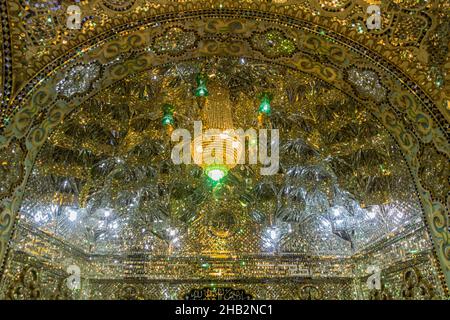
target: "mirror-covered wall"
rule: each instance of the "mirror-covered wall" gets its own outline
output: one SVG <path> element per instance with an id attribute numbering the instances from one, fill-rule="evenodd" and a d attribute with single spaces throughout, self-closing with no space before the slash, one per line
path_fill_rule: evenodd
<path id="1" fill-rule="evenodd" d="M 367 268 L 374 265 L 384 271 L 386 282 L 385 296 L 407 299 L 404 289 L 408 279 L 404 272 L 411 272 L 427 284 L 427 291 L 419 294 L 421 298 L 438 297 L 442 292 L 431 244 L 407 165 L 392 138 L 365 108 L 340 91 L 313 77 L 285 68 L 247 59 L 214 58 L 189 61 L 152 69 L 128 78 L 101 92 L 78 108 L 50 137 L 40 152 L 26 188 L 3 287 L 11 295 L 18 284 L 11 279 L 26 265 L 36 267 L 40 281 L 57 286 L 62 294 L 82 298 L 118 297 L 133 292 L 143 298 L 180 298 L 189 286 L 198 287 L 204 282 L 220 287 L 223 279 L 259 298 L 298 298 L 303 294 L 294 280 L 308 289 L 310 284 L 324 299 L 375 298 L 366 286 Z M 170 103 L 174 108 L 174 127 L 193 130 L 193 123 L 201 117 L 201 101 L 195 96 L 196 76 L 201 72 L 227 90 L 235 128 L 258 127 L 259 93 L 269 90 L 273 96 L 270 118 L 261 126 L 280 130 L 280 170 L 274 175 L 262 176 L 257 165 L 239 165 L 232 169 L 219 186 L 213 184 L 197 165 L 174 165 L 171 159 L 173 143 L 161 122 L 163 104 Z M 60 283 L 71 265 L 79 266 L 83 280 L 82 290 L 72 292 Z M 58 90 L 69 96 L 74 84 L 62 79 Z M 98 70 L 94 67 L 84 70 L 84 79 L 94 78 Z M 255 279 L 255 286 L 239 285 L 246 279 Z M 263 293 L 260 288 L 268 280 L 272 289 Z M 130 280 L 134 290 L 125 287 Z"/>

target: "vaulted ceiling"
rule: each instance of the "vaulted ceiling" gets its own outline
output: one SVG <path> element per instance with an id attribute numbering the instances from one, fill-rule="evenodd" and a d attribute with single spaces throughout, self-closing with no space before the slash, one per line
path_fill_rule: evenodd
<path id="1" fill-rule="evenodd" d="M 0 130 L 0 258 L 2 262 L 8 249 L 41 257 L 59 256 L 52 246 L 70 247 L 81 255 L 97 259 L 123 259 L 137 253 L 150 257 L 246 258 L 282 254 L 310 258 L 324 277 L 341 272 L 349 276 L 354 270 L 342 261 L 327 269 L 328 259 L 347 259 L 361 268 L 374 261 L 388 266 L 387 258 L 416 259 L 416 252 L 427 252 L 439 261 L 439 281 L 450 283 L 449 164 L 448 123 L 450 119 L 449 3 L 445 1 L 282 0 L 266 1 L 209 1 L 79 0 L 82 20 L 81 30 L 67 29 L 67 7 L 73 2 L 57 0 L 0 0 L 2 51 Z M 243 129 L 257 126 L 258 97 L 264 90 L 273 93 L 272 114 L 265 125 L 280 130 L 280 170 L 275 176 L 260 176 L 256 166 L 244 165 L 233 168 L 220 189 L 210 185 L 198 166 L 176 166 L 170 161 L 171 141 L 161 124 L 161 106 L 168 102 L 176 108 L 175 127 L 189 129 L 198 117 L 198 100 L 193 94 L 196 75 L 203 72 L 230 93 L 234 125 Z M 377 3 L 381 9 L 382 25 L 380 30 L 368 30 L 366 7 Z M 252 277 L 250 267 L 243 264 L 229 276 Z M 41 240 L 29 240 L 34 233 L 50 240 L 41 253 L 38 249 Z M 105 269 L 91 267 L 91 276 L 102 276 Z M 407 253 L 396 254 L 403 245 Z"/>
<path id="2" fill-rule="evenodd" d="M 392 138 L 372 117 L 366 108 L 324 82 L 285 68 L 242 59 L 194 60 L 153 69 L 126 79 L 103 91 L 81 106 L 49 139 L 39 154 L 27 188 L 21 212 L 27 220 L 91 253 L 146 252 L 150 254 L 167 254 L 167 248 L 175 238 L 183 237 L 180 254 L 194 255 L 214 250 L 246 254 L 278 251 L 317 255 L 351 255 L 385 237 L 389 233 L 417 226 L 421 219 L 419 200 L 412 196 L 414 187 L 404 159 Z M 195 164 L 182 167 L 173 164 L 170 158 L 172 145 L 161 124 L 161 105 L 167 100 L 176 107 L 176 127 L 192 130 L 194 121 L 199 119 L 197 103 L 194 96 L 195 77 L 201 70 L 211 75 L 231 92 L 235 128 L 249 128 L 257 126 L 257 96 L 263 89 L 270 90 L 274 96 L 270 126 L 280 130 L 280 174 L 265 177 L 260 175 L 256 165 L 244 165 L 233 169 L 224 186 L 215 190 Z M 229 244 L 213 249 L 215 224 L 219 224 Z M 198 244 L 199 232 L 207 241 Z M 274 239 L 270 239 L 270 231 L 275 232 Z M 248 239 L 245 246 L 239 244 L 244 239 Z"/>

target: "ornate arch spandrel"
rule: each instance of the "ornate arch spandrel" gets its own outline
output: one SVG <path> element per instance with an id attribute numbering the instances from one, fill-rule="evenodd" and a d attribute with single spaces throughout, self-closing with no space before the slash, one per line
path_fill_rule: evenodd
<path id="1" fill-rule="evenodd" d="M 67 18 L 66 10 L 69 3 L 63 2 L 53 3 L 42 1 L 40 9 L 25 5 L 19 0 L 1 0 L 1 9 L 7 11 L 3 34 L 9 45 L 8 62 L 14 70 L 14 77 L 8 69 L 6 76 L 10 85 L 7 96 L 10 100 L 7 109 L 15 108 L 12 101 L 21 97 L 20 91 L 31 89 L 27 85 L 31 79 L 38 81 L 55 66 L 48 68 L 55 60 L 59 64 L 67 59 L 67 51 L 76 48 L 86 47 L 89 41 L 101 42 L 110 29 L 120 31 L 125 24 L 137 24 L 144 21 L 157 24 L 157 16 L 163 16 L 167 19 L 189 19 L 191 15 L 201 11 L 206 16 L 244 16 L 249 14 L 255 17 L 263 17 L 269 14 L 273 20 L 288 24 L 290 19 L 301 20 L 310 24 L 312 30 L 323 31 L 332 30 L 378 54 L 405 73 L 427 93 L 437 104 L 443 115 L 450 121 L 450 112 L 446 105 L 450 97 L 448 86 L 443 86 L 450 81 L 448 45 L 450 25 L 448 17 L 449 4 L 444 1 L 423 1 L 403 0 L 383 1 L 379 3 L 382 16 L 382 30 L 368 30 L 365 23 L 368 16 L 366 9 L 374 1 L 364 0 L 343 0 L 337 1 L 315 0 L 224 0 L 219 3 L 214 0 L 192 0 L 179 2 L 170 0 L 147 1 L 143 0 L 127 0 L 113 1 L 109 0 L 79 1 L 79 5 L 84 19 L 81 30 L 67 30 L 66 22 Z"/>
<path id="2" fill-rule="evenodd" d="M 182 31 L 196 34 L 194 44 L 179 48 L 179 52 L 161 53 L 153 52 L 150 47 L 162 35 L 152 29 L 125 30 L 118 39 L 109 39 L 103 43 L 83 48 L 84 55 L 68 61 L 51 71 L 48 77 L 30 92 L 0 138 L 0 148 L 8 153 L 15 142 L 25 146 L 26 154 L 23 163 L 24 176 L 1 200 L 0 256 L 3 261 L 26 183 L 38 151 L 49 135 L 62 119 L 79 105 L 100 90 L 129 75 L 161 64 L 187 59 L 222 55 L 257 59 L 270 63 L 278 63 L 322 79 L 345 92 L 362 103 L 382 122 L 398 143 L 413 175 L 429 229 L 435 244 L 435 249 L 448 283 L 450 262 L 449 247 L 448 196 L 445 200 L 434 191 L 423 188 L 421 169 L 421 150 L 426 147 L 437 151 L 448 159 L 450 151 L 447 138 L 443 130 L 447 123 L 434 114 L 433 104 L 424 105 L 420 93 L 413 90 L 414 84 L 408 86 L 389 69 L 390 65 L 381 60 L 377 61 L 374 54 L 355 48 L 337 35 L 333 38 L 331 33 L 324 35 L 302 25 L 300 20 L 298 26 L 284 26 L 274 22 L 266 21 L 257 24 L 251 19 L 235 19 L 227 16 L 205 19 L 192 20 L 182 23 Z M 99 70 L 78 93 L 63 92 L 58 86 L 61 80 L 70 77 L 70 73 L 89 68 L 96 64 Z M 283 43 L 289 42 L 288 50 L 283 51 L 284 45 L 279 51 L 267 52 L 267 47 L 258 45 L 259 36 L 275 32 Z M 370 75 L 374 85 L 380 91 L 372 92 L 363 90 L 354 79 L 360 75 Z M 162 23 L 163 31 L 181 27 L 178 21 Z M 231 46 L 224 34 L 232 36 L 233 42 Z"/>

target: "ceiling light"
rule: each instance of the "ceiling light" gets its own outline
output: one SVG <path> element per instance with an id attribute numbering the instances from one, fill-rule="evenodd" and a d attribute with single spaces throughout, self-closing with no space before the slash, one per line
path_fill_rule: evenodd
<path id="1" fill-rule="evenodd" d="M 72 209 L 69 209 L 68 212 L 68 219 L 72 222 L 74 222 L 77 218 L 78 215 L 76 210 Z"/>
<path id="2" fill-rule="evenodd" d="M 261 94 L 261 102 L 259 108 L 259 113 L 267 115 L 270 115 L 271 111 L 271 105 L 272 95 L 266 92 L 265 92 Z"/>
<path id="3" fill-rule="evenodd" d="M 196 78 L 197 85 L 197 89 L 195 91 L 195 96 L 200 97 L 205 97 L 209 95 L 209 93 L 207 87 L 206 88 L 207 82 L 208 77 L 204 74 L 198 74 Z"/>
<path id="4" fill-rule="evenodd" d="M 228 169 L 224 166 L 213 165 L 205 168 L 205 172 L 208 177 L 215 182 L 219 182 L 220 181 L 227 175 L 228 171 Z"/>

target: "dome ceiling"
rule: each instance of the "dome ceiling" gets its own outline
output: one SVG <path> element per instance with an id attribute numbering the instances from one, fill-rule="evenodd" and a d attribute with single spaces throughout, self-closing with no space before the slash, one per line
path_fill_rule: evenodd
<path id="1" fill-rule="evenodd" d="M 20 212 L 24 220 L 88 253 L 97 254 L 142 252 L 151 255 L 165 255 L 177 251 L 179 255 L 216 254 L 252 254 L 280 252 L 314 255 L 349 256 L 393 234 L 420 227 L 422 222 L 418 200 L 410 196 L 415 190 L 401 154 L 390 136 L 365 108 L 338 90 L 318 79 L 283 67 L 278 67 L 253 60 L 221 58 L 189 61 L 157 68 L 128 78 L 101 92 L 81 106 L 49 139 L 38 156 Z M 261 176 L 256 165 L 241 165 L 233 169 L 220 188 L 212 186 L 197 165 L 174 165 L 170 158 L 172 144 L 161 124 L 161 106 L 169 101 L 176 108 L 176 127 L 192 130 L 194 120 L 198 120 L 199 108 L 194 94 L 195 78 L 200 69 L 229 90 L 232 103 L 232 116 L 236 128 L 248 128 L 257 126 L 258 93 L 268 89 L 274 96 L 269 126 L 280 130 L 280 171 L 275 176 Z M 64 84 L 58 89 L 65 92 Z"/>
<path id="2" fill-rule="evenodd" d="M 82 16 L 81 30 L 68 30 L 66 9 L 71 0 L 0 0 L 1 47 L 0 172 L 0 297 L 26 297 L 23 280 L 33 278 L 45 297 L 71 296 L 62 289 L 66 264 L 79 264 L 92 291 L 79 292 L 86 298 L 177 298 L 197 295 L 200 283 L 222 280 L 244 295 L 261 298 L 372 298 L 428 298 L 447 295 L 450 282 L 449 154 L 450 89 L 448 1 L 284 0 L 204 1 L 78 0 Z M 201 119 L 203 99 L 194 96 L 199 72 L 208 76 L 210 91 L 228 95 L 233 127 L 246 129 L 259 126 L 280 129 L 280 167 L 276 175 L 262 176 L 259 165 L 236 165 L 219 184 L 214 184 L 198 165 L 174 165 L 169 156 L 173 146 L 163 118 L 168 113 L 163 104 L 174 105 L 174 128 L 193 129 L 193 121 Z M 383 270 L 383 289 L 369 292 L 364 286 L 369 268 L 375 265 Z M 382 21 L 380 30 L 367 30 L 367 5 L 379 3 Z M 257 117 L 262 93 L 273 95 L 270 118 Z"/>

